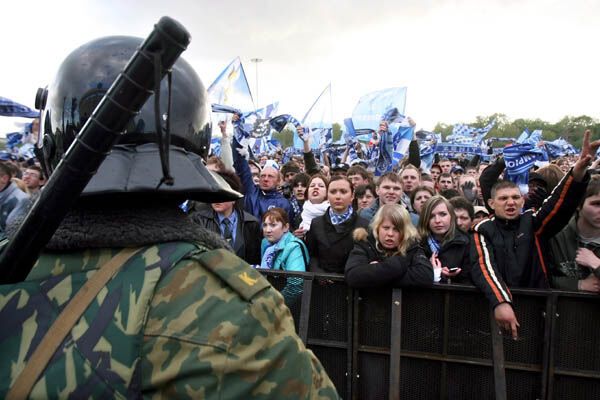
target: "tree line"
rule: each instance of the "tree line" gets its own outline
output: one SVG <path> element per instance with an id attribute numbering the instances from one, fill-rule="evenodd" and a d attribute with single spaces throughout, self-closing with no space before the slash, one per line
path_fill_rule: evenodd
<path id="1" fill-rule="evenodd" d="M 463 122 L 470 126 L 477 127 L 484 127 L 492 121 L 495 121 L 495 126 L 486 137 L 516 138 L 527 128 L 530 132 L 540 128 L 543 132 L 543 139 L 547 141 L 552 141 L 562 137 L 572 144 L 577 148 L 581 148 L 583 133 L 586 129 L 591 129 L 594 138 L 600 131 L 600 120 L 585 115 L 577 116 L 565 116 L 559 121 L 555 123 L 548 122 L 540 119 L 526 119 L 522 118 L 511 120 L 504 114 L 500 113 L 496 113 L 488 116 L 476 116 L 475 121 Z M 273 138 L 278 139 L 284 149 L 293 145 L 293 130 L 286 128 L 282 132 L 273 134 Z M 435 125 L 433 131 L 437 133 L 441 133 L 444 139 L 452 133 L 454 123 L 448 123 L 440 122 Z M 333 123 L 333 140 L 336 141 L 341 138 L 342 131 L 340 123 Z"/>

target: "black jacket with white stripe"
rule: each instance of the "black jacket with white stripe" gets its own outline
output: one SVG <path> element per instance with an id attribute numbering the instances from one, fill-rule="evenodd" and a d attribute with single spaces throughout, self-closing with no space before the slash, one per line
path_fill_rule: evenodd
<path id="1" fill-rule="evenodd" d="M 493 307 L 504 302 L 511 302 L 510 287 L 533 288 L 548 288 L 548 273 L 544 256 L 549 253 L 549 239 L 562 230 L 572 216 L 584 194 L 589 178 L 587 173 L 582 182 L 576 182 L 569 171 L 538 210 L 526 210 L 518 219 L 510 220 L 492 217 L 475 225 L 471 246 L 471 276 L 474 284 L 482 290 Z"/>

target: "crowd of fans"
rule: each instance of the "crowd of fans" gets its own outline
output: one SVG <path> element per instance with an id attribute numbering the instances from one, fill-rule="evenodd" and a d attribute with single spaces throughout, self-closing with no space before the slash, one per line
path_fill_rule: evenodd
<path id="1" fill-rule="evenodd" d="M 411 144 L 408 156 L 390 172 L 374 178 L 367 163 L 355 162 L 351 167 L 343 159 L 317 162 L 301 128 L 297 130 L 305 142 L 304 153 L 282 164 L 282 154 L 250 156 L 244 146 L 227 135 L 225 124 L 220 124 L 223 135 L 222 156 L 208 158 L 207 167 L 220 175 L 231 187 L 244 195 L 239 201 L 209 204 L 191 201 L 185 208 L 192 220 L 226 240 L 237 255 L 257 268 L 344 274 L 348 285 L 359 288 L 384 285 L 425 287 L 435 284 L 473 284 L 482 290 L 493 308 L 496 320 L 516 337 L 519 324 L 513 309 L 510 287 L 549 288 L 600 293 L 600 176 L 596 174 L 597 160 L 592 163 L 600 142 L 590 142 L 588 131 L 580 156 L 560 158 L 529 172 L 529 193 L 523 194 L 515 183 L 503 179 L 504 161 L 501 156 L 491 162 L 463 155 L 450 159 L 437 157 L 431 168 L 423 170 L 417 147 Z M 0 229 L 4 232 L 7 223 L 22 211 L 45 183 L 42 170 L 36 164 L 1 161 L 0 166 Z M 302 290 L 302 279 L 290 277 L 282 291 L 287 303 L 297 301 Z"/>

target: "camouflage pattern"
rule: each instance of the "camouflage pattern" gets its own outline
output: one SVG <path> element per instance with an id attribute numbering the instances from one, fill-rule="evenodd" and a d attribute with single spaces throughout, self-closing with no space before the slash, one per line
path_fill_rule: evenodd
<path id="1" fill-rule="evenodd" d="M 334 387 L 318 360 L 302 343 L 296 334 L 291 316 L 280 294 L 258 273 L 234 255 L 224 250 L 209 250 L 191 243 L 173 242 L 148 247 L 131 258 L 100 293 L 71 331 L 32 390 L 30 398 L 140 398 L 249 399 L 334 399 L 338 397 Z M 121 249 L 93 249 L 79 252 L 42 255 L 26 281 L 16 285 L 0 286 L 0 320 L 3 324 L 0 335 L 0 399 L 4 397 L 45 332 L 69 300 L 93 273 Z"/>

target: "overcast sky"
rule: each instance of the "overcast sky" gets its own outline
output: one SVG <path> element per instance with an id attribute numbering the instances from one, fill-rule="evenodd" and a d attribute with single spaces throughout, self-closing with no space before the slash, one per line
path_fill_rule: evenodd
<path id="1" fill-rule="evenodd" d="M 598 95 L 600 91 L 598 41 L 600 37 L 600 1 L 498 0 L 295 1 L 277 0 L 249 1 L 163 0 L 159 1 L 95 0 L 3 2 L 0 24 L 4 36 L 1 41 L 0 95 L 33 107 L 36 89 L 51 81 L 62 59 L 77 46 L 100 36 L 123 34 L 145 37 L 161 16 L 168 15 L 180 21 L 192 34 L 192 43 L 183 55 L 194 67 L 207 87 L 231 60 L 239 55 L 246 70 L 251 88 L 255 92 L 255 66 L 249 59 L 262 58 L 258 71 L 260 105 L 280 100 L 280 112 L 289 112 L 300 118 L 328 83 L 332 84 L 334 119 L 340 122 L 350 114 L 359 97 L 368 92 L 394 86 L 408 86 L 406 113 L 416 120 L 419 128 L 430 129 L 438 122 L 470 122 L 477 116 L 500 112 L 514 118 L 539 118 L 553 122 L 567 115 L 586 114 L 600 119 Z"/>

